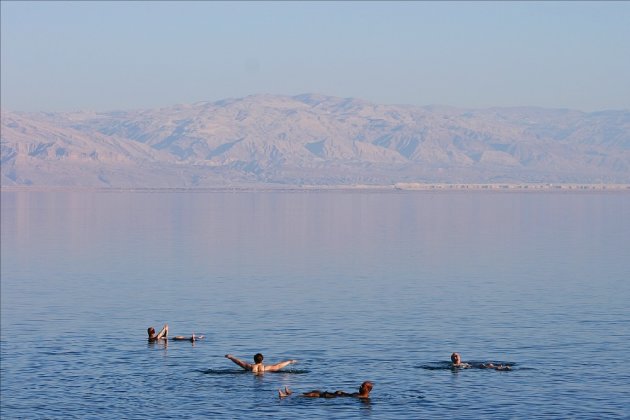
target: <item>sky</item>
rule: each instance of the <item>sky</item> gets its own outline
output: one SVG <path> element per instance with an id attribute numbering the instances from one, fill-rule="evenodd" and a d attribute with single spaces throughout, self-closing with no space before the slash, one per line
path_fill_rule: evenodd
<path id="1" fill-rule="evenodd" d="M 1 108 L 19 111 L 127 110 L 243 97 L 254 94 L 294 95 L 308 93 L 358 98 L 384 104 L 443 105 L 471 108 L 502 106 L 535 106 L 593 111 L 630 108 L 630 2 L 449 2 L 379 1 L 184 2 L 152 1 L 35 2 L 1 1 Z"/>

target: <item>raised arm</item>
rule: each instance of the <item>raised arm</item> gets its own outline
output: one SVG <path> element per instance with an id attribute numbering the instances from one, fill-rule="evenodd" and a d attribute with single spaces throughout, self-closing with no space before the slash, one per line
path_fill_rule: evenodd
<path id="1" fill-rule="evenodd" d="M 297 360 L 286 360 L 288 361 L 283 361 L 279 363 L 272 365 L 266 365 L 265 367 L 265 371 L 274 372 L 279 370 L 291 364 L 297 363 Z"/>
<path id="2" fill-rule="evenodd" d="M 225 357 L 227 358 L 244 369 L 252 371 L 252 365 L 235 357 L 230 354 L 226 354 Z"/>
<path id="3" fill-rule="evenodd" d="M 168 324 L 165 324 L 160 332 L 157 334 L 156 339 L 168 338 Z"/>

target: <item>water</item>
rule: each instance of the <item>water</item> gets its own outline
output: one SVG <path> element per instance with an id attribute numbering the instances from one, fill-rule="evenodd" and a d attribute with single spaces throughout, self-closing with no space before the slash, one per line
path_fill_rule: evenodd
<path id="1" fill-rule="evenodd" d="M 624 193 L 361 192 L 125 193 L 2 192 L 1 307 L 1 418 L 136 418 L 140 417 L 213 418 L 618 418 L 630 416 L 630 369 L 626 360 L 630 347 L 630 194 Z M 314 389 L 355 391 L 364 379 L 375 382 L 371 400 L 277 398 L 277 388 L 286 385 L 298 392 Z M 223 357 L 227 352 L 250 361 L 259 350 L 271 363 L 292 357 L 300 361 L 285 371 L 255 378 Z M 476 369 L 454 372 L 446 366 L 451 352 L 460 351 L 464 360 L 510 362 L 515 368 L 509 372 Z M 204 341 L 148 345 L 146 327 L 159 327 L 168 321 L 172 334 L 206 334 Z"/>

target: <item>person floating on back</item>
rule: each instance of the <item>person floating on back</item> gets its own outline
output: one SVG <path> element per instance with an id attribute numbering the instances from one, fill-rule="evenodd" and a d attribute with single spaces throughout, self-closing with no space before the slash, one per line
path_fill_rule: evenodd
<path id="1" fill-rule="evenodd" d="M 264 356 L 260 353 L 257 353 L 254 357 L 254 364 L 250 364 L 235 357 L 230 354 L 226 354 L 225 357 L 227 358 L 244 369 L 252 372 L 255 374 L 262 374 L 265 372 L 275 372 L 291 364 L 297 363 L 297 360 L 291 360 L 283 361 L 273 365 L 266 365 L 262 364 Z"/>
<path id="2" fill-rule="evenodd" d="M 363 399 L 370 399 L 369 395 L 373 387 L 373 383 L 369 381 L 366 381 L 361 384 L 359 388 L 359 392 L 352 393 L 348 393 L 344 391 L 339 390 L 334 392 L 315 390 L 307 392 L 300 394 L 304 397 L 317 398 L 326 398 L 347 397 L 351 397 Z M 278 391 L 279 398 L 284 398 L 294 393 L 287 387 L 285 387 L 284 390 L 280 389 Z"/>
<path id="3" fill-rule="evenodd" d="M 151 342 L 155 342 L 162 339 L 166 340 L 168 337 L 168 324 L 165 324 L 158 334 L 156 336 L 154 327 L 150 327 L 147 329 L 148 337 L 148 341 Z"/>
<path id="4" fill-rule="evenodd" d="M 155 342 L 159 340 L 168 340 L 168 333 L 169 327 L 166 323 L 160 331 L 156 336 L 154 327 L 150 327 L 147 329 L 148 335 L 148 342 Z M 171 338 L 174 340 L 189 341 L 194 342 L 200 339 L 206 338 L 202 335 L 196 335 L 193 333 L 191 337 L 183 336 L 176 336 Z"/>
<path id="5" fill-rule="evenodd" d="M 506 371 L 512 370 L 511 366 L 502 364 L 496 365 L 490 362 L 486 363 L 482 363 L 481 365 L 477 366 L 482 369 L 493 369 L 499 371 Z"/>
<path id="6" fill-rule="evenodd" d="M 452 367 L 461 368 L 470 368 L 471 366 L 470 364 L 462 362 L 461 357 L 459 353 L 455 352 L 451 354 L 451 357 Z"/>
<path id="7" fill-rule="evenodd" d="M 470 368 L 474 367 L 483 369 L 506 370 L 511 370 L 511 366 L 502 364 L 496 365 L 490 362 L 486 363 L 482 363 L 474 366 L 468 363 L 462 362 L 460 354 L 455 352 L 451 354 L 452 368 L 458 368 L 462 369 L 465 368 Z"/>
<path id="8" fill-rule="evenodd" d="M 198 340 L 203 339 L 206 337 L 202 335 L 196 335 L 195 336 L 194 331 L 190 337 L 186 336 L 176 336 L 172 338 L 173 340 L 186 341 L 194 342 Z"/>

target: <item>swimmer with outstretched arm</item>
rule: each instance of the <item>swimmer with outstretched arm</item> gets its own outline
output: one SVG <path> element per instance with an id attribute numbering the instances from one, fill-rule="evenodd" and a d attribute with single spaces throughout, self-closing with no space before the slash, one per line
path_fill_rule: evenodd
<path id="1" fill-rule="evenodd" d="M 227 358 L 244 369 L 252 372 L 255 374 L 261 374 L 265 372 L 275 372 L 280 370 L 288 365 L 297 363 L 297 360 L 291 360 L 283 361 L 273 365 L 265 365 L 262 363 L 264 358 L 261 353 L 257 353 L 254 357 L 254 364 L 248 363 L 235 357 L 230 354 L 226 354 L 225 357 Z"/>
<path id="2" fill-rule="evenodd" d="M 347 397 L 351 397 L 363 399 L 370 399 L 369 395 L 373 387 L 373 383 L 369 381 L 366 381 L 361 384 L 359 388 L 359 392 L 352 393 L 348 393 L 344 391 L 339 390 L 334 392 L 315 390 L 307 392 L 301 394 L 302 397 L 317 398 L 326 398 Z M 279 398 L 284 398 L 290 396 L 293 392 L 287 387 L 285 387 L 284 390 L 280 389 L 278 391 Z"/>

